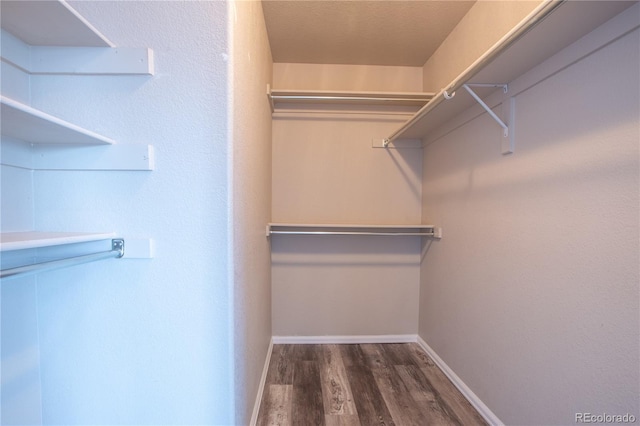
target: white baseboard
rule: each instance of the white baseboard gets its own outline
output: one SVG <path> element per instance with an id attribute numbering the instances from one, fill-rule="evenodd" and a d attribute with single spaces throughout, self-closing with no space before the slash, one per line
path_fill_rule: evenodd
<path id="1" fill-rule="evenodd" d="M 455 373 L 420 336 L 417 336 L 417 342 L 433 360 L 436 365 L 440 368 L 456 387 L 479 413 L 490 425 L 503 426 L 504 424 L 479 398 Z"/>
<path id="2" fill-rule="evenodd" d="M 405 335 L 368 335 L 346 336 L 273 336 L 272 339 L 273 344 L 353 344 L 376 343 L 407 343 L 416 342 L 418 336 L 414 334 L 409 334 Z"/>
<path id="3" fill-rule="evenodd" d="M 273 338 L 272 338 L 269 345 L 268 350 L 266 357 L 265 362 L 260 380 L 253 411 L 250 422 L 250 426 L 256 426 L 261 403 L 267 376 L 274 343 Z"/>

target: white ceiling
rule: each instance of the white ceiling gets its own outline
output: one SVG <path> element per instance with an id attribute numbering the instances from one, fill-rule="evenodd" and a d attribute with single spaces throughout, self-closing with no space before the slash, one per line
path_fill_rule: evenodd
<path id="1" fill-rule="evenodd" d="M 274 62 L 287 63 L 361 64 L 374 65 L 422 66 L 476 1 L 446 0 L 381 0 L 373 1 L 351 0 L 262 0 L 265 19 Z"/>

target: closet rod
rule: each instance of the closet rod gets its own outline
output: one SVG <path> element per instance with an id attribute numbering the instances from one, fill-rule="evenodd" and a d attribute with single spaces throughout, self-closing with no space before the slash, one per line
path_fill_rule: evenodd
<path id="1" fill-rule="evenodd" d="M 271 230 L 270 234 L 304 235 L 360 235 L 383 236 L 419 236 L 432 237 L 437 236 L 435 232 L 419 233 L 421 232 L 367 232 L 345 231 L 277 231 Z"/>
<path id="2" fill-rule="evenodd" d="M 312 101 L 357 101 L 380 102 L 420 102 L 418 101 L 428 102 L 431 97 L 419 98 L 386 97 L 364 96 L 355 96 L 345 95 L 341 96 L 319 95 L 270 95 L 270 99 L 277 101 L 309 100 Z"/>
<path id="3" fill-rule="evenodd" d="M 112 239 L 112 249 L 109 251 L 100 252 L 57 260 L 32 264 L 19 267 L 4 269 L 0 271 L 0 278 L 6 278 L 27 275 L 81 264 L 111 258 L 122 258 L 124 255 L 124 239 Z"/>
<path id="4" fill-rule="evenodd" d="M 445 100 L 452 97 L 457 89 L 459 88 L 490 62 L 505 51 L 512 45 L 565 2 L 567 0 L 547 0 L 535 8 L 531 13 L 490 48 L 447 86 L 441 90 L 407 122 L 385 140 L 385 146 L 397 139 L 409 128 Z"/>

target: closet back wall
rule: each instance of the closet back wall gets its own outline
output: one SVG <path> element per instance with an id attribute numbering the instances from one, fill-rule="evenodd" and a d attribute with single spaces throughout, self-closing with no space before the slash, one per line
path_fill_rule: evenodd
<path id="1" fill-rule="evenodd" d="M 275 112 L 273 118 L 273 222 L 296 223 L 406 224 L 420 223 L 422 159 L 421 149 L 399 149 L 389 150 L 372 148 L 372 140 L 385 138 L 408 117 L 407 113 L 372 110 L 367 111 L 316 109 L 305 106 Z M 272 236 L 273 336 L 336 336 L 417 334 L 417 323 L 420 241 L 417 237 L 323 236 Z M 274 64 L 274 87 L 280 89 L 387 91 L 404 91 L 419 92 L 423 89 L 421 68 L 399 67 L 288 64 Z"/>

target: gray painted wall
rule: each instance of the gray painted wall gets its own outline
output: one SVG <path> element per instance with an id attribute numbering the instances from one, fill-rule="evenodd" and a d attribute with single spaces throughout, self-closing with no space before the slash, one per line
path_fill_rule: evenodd
<path id="1" fill-rule="evenodd" d="M 500 156 L 499 126 L 486 114 L 451 127 L 452 131 L 433 141 L 424 149 L 423 218 L 443 226 L 445 238 L 426 247 L 421 272 L 419 334 L 492 411 L 506 424 L 573 424 L 577 413 L 632 414 L 639 418 L 639 233 L 638 229 L 639 205 L 639 34 L 637 29 L 553 75 L 540 74 L 536 84 L 516 96 L 516 143 L 514 155 Z M 637 7 L 624 12 L 637 17 Z"/>

